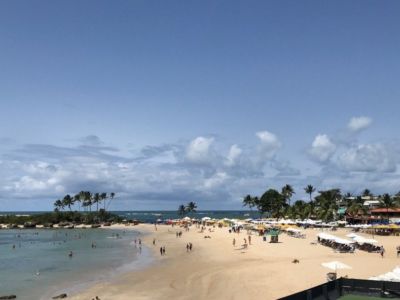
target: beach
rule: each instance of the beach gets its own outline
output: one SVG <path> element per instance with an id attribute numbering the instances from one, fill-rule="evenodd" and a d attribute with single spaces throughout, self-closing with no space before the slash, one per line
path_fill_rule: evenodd
<path id="1" fill-rule="evenodd" d="M 244 230 L 239 233 L 229 233 L 228 228 L 209 227 L 202 233 L 193 225 L 188 232 L 179 226 L 158 225 L 156 230 L 154 225 L 142 224 L 134 227 L 115 225 L 114 228 L 130 228 L 149 233 L 143 236 L 143 247 L 151 248 L 155 260 L 151 265 L 138 271 L 129 272 L 112 279 L 112 281 L 99 283 L 82 292 L 68 297 L 75 300 L 92 299 L 96 296 L 103 300 L 112 299 L 122 300 L 131 299 L 276 299 L 325 282 L 327 273 L 333 271 L 322 266 L 323 262 L 339 261 L 348 265 L 352 269 L 338 270 L 338 276 L 365 279 L 391 271 L 400 263 L 396 256 L 396 247 L 400 241 L 398 236 L 377 236 L 373 237 L 387 249 L 383 259 L 379 253 L 370 253 L 358 250 L 353 253 L 336 253 L 330 248 L 314 243 L 322 229 L 305 229 L 306 239 L 296 238 L 283 234 L 279 235 L 279 243 L 264 242 L 262 237 L 252 233 L 250 246 L 243 250 L 244 239 L 248 240 L 248 233 Z M 345 237 L 351 230 L 342 228 L 332 233 L 339 237 Z M 186 244 L 193 243 L 193 250 L 187 253 Z M 159 251 L 161 246 L 165 246 L 166 254 L 161 256 Z M 176 237 L 176 231 L 182 231 L 182 237 Z M 300 263 L 292 263 L 295 258 Z M 236 245 L 231 244 L 235 237 Z M 366 237 L 371 236 L 360 234 Z"/>

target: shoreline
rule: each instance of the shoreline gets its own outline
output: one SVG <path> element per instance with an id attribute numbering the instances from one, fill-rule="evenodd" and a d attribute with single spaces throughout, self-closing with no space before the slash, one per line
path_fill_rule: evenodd
<path id="1" fill-rule="evenodd" d="M 167 298 L 182 299 L 252 299 L 260 297 L 268 299 L 276 299 L 311 287 L 326 282 L 326 274 L 332 270 L 321 267 L 321 263 L 337 260 L 347 264 L 353 268 L 349 270 L 339 270 L 337 275 L 366 279 L 393 270 L 400 262 L 395 253 L 396 237 L 380 236 L 376 238 L 388 249 L 384 259 L 380 258 L 379 254 L 360 251 L 353 253 L 337 253 L 324 246 L 311 244 L 322 230 L 310 229 L 304 230 L 307 236 L 305 239 L 299 239 L 283 234 L 279 236 L 280 242 L 276 244 L 265 242 L 258 236 L 252 233 L 252 243 L 246 250 L 240 247 L 244 238 L 248 238 L 245 231 L 239 234 L 228 233 L 228 227 L 218 228 L 208 227 L 204 234 L 192 225 L 189 232 L 177 226 L 157 225 L 158 230 L 154 231 L 154 225 L 141 224 L 135 227 L 139 230 L 147 230 L 151 232 L 143 240 L 145 245 L 151 248 L 155 257 L 154 264 L 139 271 L 128 272 L 109 282 L 101 283 L 68 298 L 76 300 L 92 299 L 97 295 L 101 300 L 108 299 L 126 300 L 131 299 L 163 299 Z M 340 229 L 334 234 L 343 237 L 351 231 L 347 229 Z M 166 256 L 161 257 L 158 251 L 161 245 L 166 245 Z M 187 254 L 185 244 L 192 241 L 194 249 Z M 182 238 L 175 237 L 175 231 L 182 231 Z M 237 242 L 236 246 L 231 245 L 234 237 Z M 293 264 L 293 259 L 298 259 L 301 263 Z M 156 241 L 156 246 L 151 245 L 154 237 Z M 210 239 L 203 237 L 209 235 Z"/>
<path id="2" fill-rule="evenodd" d="M 46 294 L 42 296 L 40 300 L 48 300 L 55 296 L 65 293 L 67 294 L 69 299 L 89 289 L 102 284 L 111 284 L 126 274 L 138 272 L 152 265 L 155 261 L 154 255 L 148 246 L 144 246 L 141 253 L 137 257 L 138 259 L 120 266 L 115 269 L 111 270 L 106 275 L 102 274 L 96 276 L 98 277 L 86 281 L 73 284 L 65 284 L 64 287 L 59 287 L 47 292 Z M 137 231 L 142 238 L 151 233 L 145 229 L 138 230 L 137 226 L 127 226 L 124 224 L 114 224 L 110 226 L 103 226 L 98 228 L 82 227 L 88 229 L 113 230 Z M 46 228 L 41 227 L 44 229 L 63 229 L 62 227 Z M 76 227 L 70 230 L 83 228 L 81 227 Z M 131 247 L 133 243 L 132 240 L 130 243 Z"/>

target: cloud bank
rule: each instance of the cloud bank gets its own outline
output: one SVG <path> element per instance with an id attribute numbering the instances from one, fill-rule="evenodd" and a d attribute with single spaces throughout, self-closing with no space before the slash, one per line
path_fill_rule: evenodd
<path id="1" fill-rule="evenodd" d="M 285 156 L 285 145 L 277 135 L 266 130 L 253 133 L 253 143 L 247 145 L 238 143 L 226 144 L 223 139 L 207 136 L 199 136 L 186 141 L 157 145 L 148 145 L 130 152 L 111 145 L 95 135 L 78 138 L 75 145 L 69 146 L 12 143 L 2 149 L 0 160 L 0 197 L 3 204 L 10 209 L 17 204 L 33 200 L 39 209 L 50 209 L 52 201 L 68 193 L 75 193 L 83 189 L 97 191 L 116 192 L 119 200 L 115 204 L 114 209 L 175 209 L 178 203 L 196 200 L 201 208 L 241 209 L 241 198 L 248 193 L 258 195 L 270 187 L 279 188 L 287 183 L 294 186 L 298 198 L 307 198 L 301 194 L 305 185 L 311 184 L 320 189 L 338 187 L 354 193 L 367 187 L 376 192 L 398 192 L 398 165 L 400 161 L 400 143 L 393 141 L 358 142 L 356 138 L 350 143 L 341 143 L 334 134 L 321 133 L 314 137 L 306 153 L 301 157 L 301 149 L 297 149 L 300 159 Z M 351 118 L 347 127 L 348 132 L 358 132 L 367 128 L 372 123 L 368 117 Z"/>

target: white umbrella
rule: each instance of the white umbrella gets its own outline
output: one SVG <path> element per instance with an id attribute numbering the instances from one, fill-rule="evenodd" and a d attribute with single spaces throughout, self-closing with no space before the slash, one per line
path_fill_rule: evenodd
<path id="1" fill-rule="evenodd" d="M 202 221 L 207 221 L 212 219 L 209 217 L 204 217 L 203 216 Z"/>
<path id="2" fill-rule="evenodd" d="M 351 267 L 343 263 L 336 261 L 331 261 L 333 262 L 322 263 L 322 266 L 336 271 L 338 269 L 351 269 Z"/>

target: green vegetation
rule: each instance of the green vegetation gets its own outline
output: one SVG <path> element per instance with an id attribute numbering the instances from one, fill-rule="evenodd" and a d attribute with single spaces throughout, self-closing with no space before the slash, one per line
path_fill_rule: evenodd
<path id="1" fill-rule="evenodd" d="M 5 224 L 28 225 L 26 224 L 45 225 L 65 223 L 93 224 L 103 222 L 119 222 L 123 220 L 117 215 L 107 212 L 108 207 L 115 196 L 115 193 L 92 193 L 88 191 L 82 191 L 72 196 L 68 194 L 54 202 L 54 212 L 48 213 L 36 214 L 28 216 L 22 216 L 10 215 L 0 216 L 0 223 Z M 92 213 L 92 206 L 96 204 L 96 211 Z M 103 208 L 98 209 L 102 202 L 103 204 Z M 81 212 L 81 208 L 83 208 L 84 212 Z"/>
<path id="2" fill-rule="evenodd" d="M 101 222 L 121 222 L 122 218 L 117 215 L 107 212 L 102 209 L 98 212 L 88 213 L 83 212 L 71 211 L 61 212 L 59 211 L 39 214 L 35 214 L 28 216 L 22 216 L 10 215 L 0 216 L 0 224 L 10 224 L 23 225 L 29 223 L 37 225 L 43 225 L 47 226 L 51 224 L 67 223 L 82 224 L 93 224 Z"/>
<path id="3" fill-rule="evenodd" d="M 343 215 L 338 214 L 338 207 L 344 207 L 347 214 L 351 216 L 360 215 L 367 215 L 368 209 L 363 205 L 364 201 L 362 197 L 369 197 L 372 199 L 373 195 L 367 188 L 358 196 L 354 196 L 349 193 L 342 195 L 340 189 L 331 189 L 318 191 L 318 195 L 313 198 L 312 195 L 316 190 L 312 185 L 308 185 L 303 189 L 309 196 L 309 201 L 298 200 L 291 204 L 291 199 L 295 192 L 291 185 L 286 184 L 282 189 L 280 193 L 274 189 L 267 190 L 261 197 L 246 195 L 243 199 L 243 206 L 248 207 L 251 211 L 254 207 L 259 211 L 260 215 L 269 217 L 280 218 L 282 217 L 296 219 L 305 219 L 309 218 L 320 219 L 327 222 L 342 219 Z M 381 195 L 376 197 L 380 202 L 380 206 L 388 210 L 400 206 L 400 192 L 392 197 L 388 194 Z"/>
<path id="4" fill-rule="evenodd" d="M 99 206 L 103 201 L 103 210 L 106 211 L 111 203 L 115 196 L 115 193 L 113 192 L 108 195 L 107 193 L 93 193 L 89 191 L 81 191 L 73 196 L 66 194 L 62 200 L 59 199 L 54 202 L 55 211 L 61 211 L 67 208 L 72 212 L 72 207 L 78 206 L 80 212 L 82 206 L 86 212 L 88 209 L 90 213 L 92 210 L 92 206 L 96 204 L 96 212 L 99 212 Z M 109 200 L 107 204 L 107 199 Z"/>
<path id="5" fill-rule="evenodd" d="M 187 214 L 192 214 L 190 213 L 196 212 L 197 206 L 198 205 L 194 202 L 189 202 L 186 206 L 182 204 L 178 207 L 178 214 L 181 216 L 183 216 Z"/>

